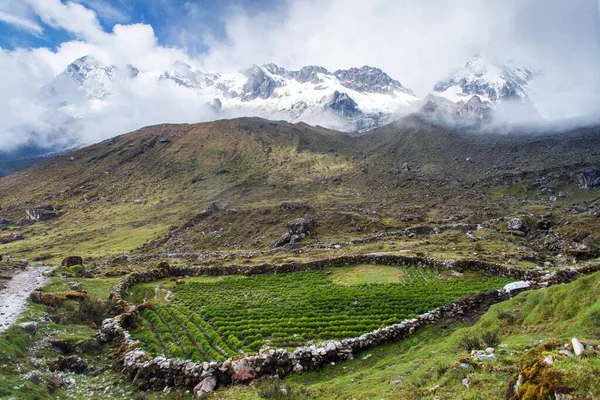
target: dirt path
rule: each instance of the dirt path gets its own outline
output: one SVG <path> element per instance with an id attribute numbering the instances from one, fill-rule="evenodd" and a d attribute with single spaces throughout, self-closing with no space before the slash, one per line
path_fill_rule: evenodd
<path id="1" fill-rule="evenodd" d="M 19 317 L 25 306 L 27 298 L 32 291 L 42 286 L 46 283 L 46 278 L 42 276 L 42 271 L 46 268 L 40 267 L 35 267 L 24 270 L 14 275 L 11 280 L 6 281 L 5 287 L 0 289 L 0 333 L 9 328 L 12 323 Z"/>

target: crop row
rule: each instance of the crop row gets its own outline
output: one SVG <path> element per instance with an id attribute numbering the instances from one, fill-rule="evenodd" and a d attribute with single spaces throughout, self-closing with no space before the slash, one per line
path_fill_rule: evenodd
<path id="1" fill-rule="evenodd" d="M 218 281 L 206 282 L 191 281 L 176 287 L 170 304 L 145 311 L 143 315 L 149 326 L 139 337 L 148 349 L 161 351 L 170 355 L 202 360 L 219 360 L 242 351 L 256 351 L 266 343 L 277 346 L 293 346 L 317 339 L 337 339 L 359 335 L 374 329 L 402 321 L 467 295 L 502 287 L 509 279 L 499 277 L 477 276 L 443 279 L 428 269 L 404 268 L 403 282 L 395 284 L 342 286 L 331 282 L 324 271 L 317 271 L 269 275 L 251 276 L 243 279 L 228 277 Z"/>

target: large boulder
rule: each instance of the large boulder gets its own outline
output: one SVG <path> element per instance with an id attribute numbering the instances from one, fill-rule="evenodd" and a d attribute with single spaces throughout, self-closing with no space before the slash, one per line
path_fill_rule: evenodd
<path id="1" fill-rule="evenodd" d="M 79 256 L 69 256 L 62 260 L 61 265 L 64 267 L 69 267 L 77 265 L 83 265 L 83 258 Z"/>
<path id="2" fill-rule="evenodd" d="M 289 244 L 293 244 L 297 242 L 306 237 L 311 235 L 313 229 L 316 224 L 315 220 L 312 218 L 307 216 L 302 218 L 298 218 L 294 220 L 289 222 L 287 225 L 288 232 L 282 235 L 282 236 L 275 244 L 276 247 L 280 247 Z"/>
<path id="3" fill-rule="evenodd" d="M 581 188 L 587 189 L 596 187 L 600 186 L 600 168 L 588 168 L 578 174 L 577 178 L 579 182 Z"/>
<path id="4" fill-rule="evenodd" d="M 529 228 L 526 222 L 523 220 L 519 218 L 511 218 L 507 223 L 507 225 L 508 229 L 513 231 L 528 232 Z"/>
<path id="5" fill-rule="evenodd" d="M 300 236 L 303 235 L 307 236 L 311 235 L 313 229 L 315 225 L 315 220 L 310 217 L 302 217 L 304 218 L 299 218 L 289 222 L 287 226 L 290 235 L 296 235 Z"/>

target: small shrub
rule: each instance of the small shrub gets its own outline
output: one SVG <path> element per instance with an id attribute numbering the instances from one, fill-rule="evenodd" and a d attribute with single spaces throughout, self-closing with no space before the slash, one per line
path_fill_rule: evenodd
<path id="1" fill-rule="evenodd" d="M 465 335 L 462 339 L 460 343 L 460 347 L 463 348 L 468 351 L 476 350 L 481 348 L 481 341 L 479 337 L 475 336 Z"/>
<path id="2" fill-rule="evenodd" d="M 481 336 L 481 340 L 489 347 L 497 347 L 500 343 L 500 338 L 499 331 L 485 331 Z"/>
<path id="3" fill-rule="evenodd" d="M 498 319 L 502 320 L 503 322 L 504 320 L 507 325 L 515 325 L 519 320 L 519 314 L 516 312 L 512 311 L 510 312 L 502 312 L 498 313 Z"/>
<path id="4" fill-rule="evenodd" d="M 101 300 L 92 300 L 87 297 L 80 302 L 80 311 L 82 314 L 82 318 L 86 321 L 91 321 L 95 323 L 100 324 L 104 319 L 108 317 L 110 306 L 108 302 Z"/>

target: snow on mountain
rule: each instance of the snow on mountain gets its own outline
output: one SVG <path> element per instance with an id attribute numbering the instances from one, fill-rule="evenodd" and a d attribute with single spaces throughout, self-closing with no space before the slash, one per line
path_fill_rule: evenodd
<path id="1" fill-rule="evenodd" d="M 461 100 L 468 101 L 471 96 L 478 95 L 482 101 L 496 104 L 506 101 L 525 101 L 528 97 L 527 85 L 533 77 L 532 71 L 525 66 L 510 62 L 500 65 L 496 64 L 482 54 L 466 63 L 465 67 L 456 71 L 448 78 L 435 84 L 434 89 L 435 95 L 443 97 L 454 102 Z"/>
<path id="2" fill-rule="evenodd" d="M 201 71 L 184 62 L 176 62 L 168 71 L 153 71 L 151 64 L 141 71 L 132 66 L 120 67 L 104 64 L 90 55 L 76 60 L 42 89 L 42 101 L 48 108 L 43 122 L 57 132 L 69 132 L 71 141 L 77 141 L 76 136 L 89 127 L 102 132 L 101 138 L 110 131 L 132 129 L 148 124 L 164 122 L 196 122 L 216 119 L 249 116 L 293 122 L 302 122 L 350 132 L 362 132 L 381 126 L 412 112 L 419 112 L 443 122 L 476 125 L 493 121 L 506 103 L 528 104 L 527 113 L 534 109 L 527 96 L 527 85 L 533 75 L 528 68 L 514 64 L 498 65 L 481 56 L 472 60 L 445 80 L 437 83 L 432 94 L 420 99 L 410 90 L 378 68 L 368 66 L 332 71 L 319 66 L 306 66 L 298 70 L 289 70 L 273 64 L 257 65 L 236 73 L 215 73 Z M 111 124 L 101 124 L 108 117 L 112 118 Z"/>
<path id="3" fill-rule="evenodd" d="M 72 63 L 47 86 L 43 90 L 48 98 L 55 101 L 63 101 L 78 100 L 82 98 L 104 100 L 111 92 L 115 85 L 124 79 L 129 79 L 134 78 L 140 73 L 135 67 L 129 66 L 123 71 L 112 65 L 108 66 L 91 56 L 85 56 L 76 60 Z"/>
<path id="4" fill-rule="evenodd" d="M 322 67 L 308 66 L 296 71 L 291 71 L 273 64 L 257 65 L 238 73 L 226 74 L 201 72 L 184 63 L 178 62 L 169 70 L 160 76 L 161 81 L 168 81 L 185 88 L 197 91 L 208 98 L 218 99 L 221 108 L 237 115 L 250 116 L 257 116 L 274 119 L 283 119 L 293 122 L 302 121 L 350 131 L 361 131 L 374 128 L 407 112 L 417 99 L 412 91 L 406 88 L 379 69 L 367 66 L 331 72 Z"/>
<path id="5" fill-rule="evenodd" d="M 434 116 L 452 124 L 475 125 L 492 122 L 508 123 L 530 121 L 540 116 L 528 95 L 528 85 L 534 76 L 531 70 L 526 66 L 511 62 L 500 64 L 483 55 L 479 55 L 466 63 L 464 67 L 453 72 L 448 78 L 436 83 L 432 94 L 428 95 L 419 105 L 418 110 L 427 115 Z"/>

